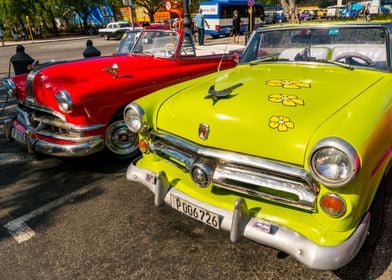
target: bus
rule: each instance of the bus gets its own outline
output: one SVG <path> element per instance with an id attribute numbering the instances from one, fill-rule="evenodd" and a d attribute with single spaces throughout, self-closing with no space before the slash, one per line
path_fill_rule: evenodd
<path id="1" fill-rule="evenodd" d="M 205 19 L 209 25 L 205 30 L 205 35 L 210 35 L 214 38 L 218 38 L 220 36 L 229 36 L 231 31 L 233 14 L 234 10 L 237 10 L 241 19 L 241 34 L 249 30 L 249 8 L 247 0 L 212 0 L 210 1 L 205 1 L 200 3 L 200 9 L 202 9 Z M 255 1 L 252 10 L 252 14 L 253 18 L 252 25 L 252 30 L 256 27 L 261 24 L 264 17 L 264 10 L 263 5 Z"/>

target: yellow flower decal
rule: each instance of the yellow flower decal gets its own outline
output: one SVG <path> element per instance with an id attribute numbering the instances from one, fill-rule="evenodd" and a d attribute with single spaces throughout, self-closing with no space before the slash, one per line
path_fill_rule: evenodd
<path id="1" fill-rule="evenodd" d="M 287 129 L 292 129 L 294 128 L 294 124 L 295 123 L 291 122 L 290 118 L 284 116 L 278 115 L 280 116 L 272 116 L 269 120 L 269 127 L 276 129 L 280 132 L 285 132 L 289 130 Z"/>
<path id="2" fill-rule="evenodd" d="M 275 103 L 281 103 L 286 106 L 289 106 L 294 107 L 298 105 L 304 106 L 304 100 L 301 99 L 294 95 L 275 94 L 271 94 L 273 95 L 269 95 L 268 100 Z"/>
<path id="3" fill-rule="evenodd" d="M 268 86 L 277 87 L 282 87 L 286 89 L 291 89 L 310 88 L 311 86 L 312 85 L 308 82 L 299 81 L 283 80 L 269 80 L 264 83 Z"/>

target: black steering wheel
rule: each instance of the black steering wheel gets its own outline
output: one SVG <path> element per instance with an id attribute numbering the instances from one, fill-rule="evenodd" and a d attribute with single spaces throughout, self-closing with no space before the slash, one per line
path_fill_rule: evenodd
<path id="1" fill-rule="evenodd" d="M 343 53 L 337 56 L 334 60 L 335 61 L 340 62 L 341 60 L 345 60 L 341 62 L 343 62 L 350 65 L 363 65 L 370 66 L 374 64 L 373 60 L 367 56 L 359 53 L 354 53 L 346 52 L 348 53 Z"/>

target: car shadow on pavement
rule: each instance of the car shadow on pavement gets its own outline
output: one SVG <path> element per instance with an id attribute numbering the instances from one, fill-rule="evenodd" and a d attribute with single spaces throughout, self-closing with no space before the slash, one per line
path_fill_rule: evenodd
<path id="1" fill-rule="evenodd" d="M 392 187 L 392 173 L 391 171 L 387 178 L 385 200 L 384 218 L 382 228 L 379 237 L 375 246 L 367 248 L 363 247 L 358 254 L 347 266 L 335 271 L 335 274 L 341 279 L 353 280 L 354 279 L 368 280 L 379 279 L 391 279 L 390 271 L 387 272 L 388 275 L 384 275 L 386 271 L 391 264 L 392 260 Z"/>
<path id="2" fill-rule="evenodd" d="M 56 200 L 82 189 L 87 186 L 92 186 L 89 191 L 73 199 L 72 203 L 77 203 L 87 199 L 92 199 L 102 193 L 103 181 L 109 177 L 118 176 L 124 176 L 128 163 L 124 162 L 109 162 L 103 158 L 97 155 L 81 158 L 65 159 L 36 154 L 31 155 L 24 150 L 24 148 L 15 143 L 6 143 L 2 131 L 0 134 L 0 240 L 9 236 L 3 226 L 9 222 Z M 45 220 L 51 216 L 50 212 L 39 219 L 40 224 L 45 223 Z"/>

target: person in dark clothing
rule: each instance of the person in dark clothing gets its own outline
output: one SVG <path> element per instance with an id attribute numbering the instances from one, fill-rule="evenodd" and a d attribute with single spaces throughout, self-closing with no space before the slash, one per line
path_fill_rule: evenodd
<path id="1" fill-rule="evenodd" d="M 15 54 L 10 58 L 10 62 L 13 66 L 15 74 L 16 75 L 24 74 L 29 72 L 33 68 L 33 64 L 35 60 L 29 55 L 25 53 L 25 49 L 23 45 L 17 45 L 16 48 L 16 54 Z"/>
<path id="2" fill-rule="evenodd" d="M 232 32 L 234 43 L 239 43 L 240 28 L 241 20 L 238 14 L 238 11 L 236 10 L 235 9 L 233 13 L 232 28 Z"/>
<path id="3" fill-rule="evenodd" d="M 86 42 L 86 48 L 83 52 L 83 54 L 84 58 L 100 56 L 101 54 L 101 53 L 97 48 L 93 46 L 93 44 L 92 40 L 88 39 Z"/>

